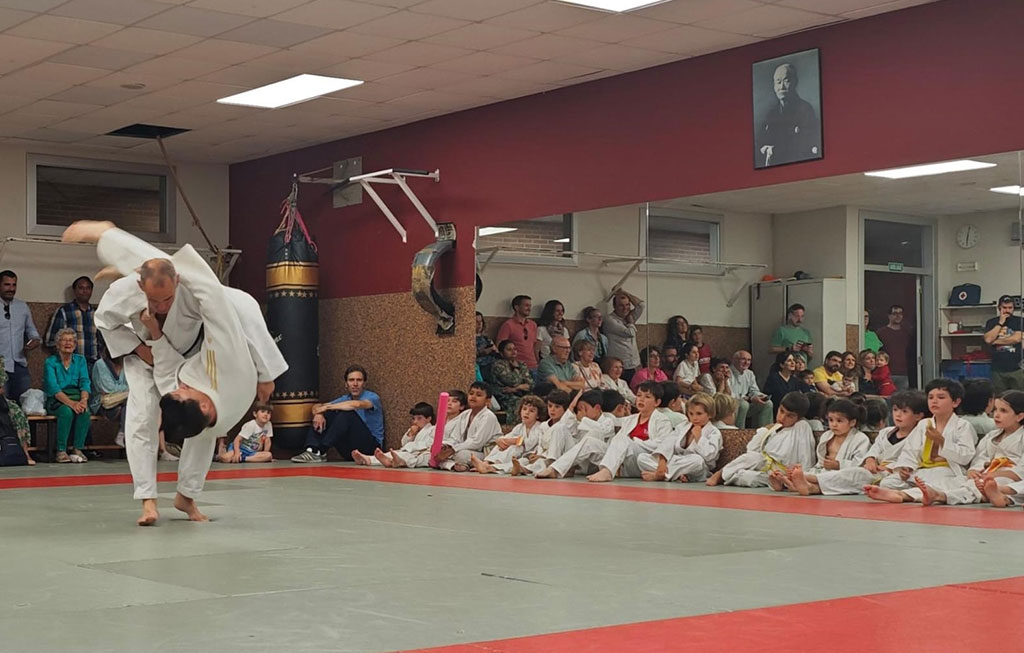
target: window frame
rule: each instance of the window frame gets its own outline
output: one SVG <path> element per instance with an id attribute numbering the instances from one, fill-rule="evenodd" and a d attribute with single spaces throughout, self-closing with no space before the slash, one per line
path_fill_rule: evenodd
<path id="1" fill-rule="evenodd" d="M 29 153 L 26 159 L 27 173 L 26 222 L 26 234 L 30 236 L 60 236 L 67 227 L 59 225 L 39 224 L 37 217 L 37 168 L 41 166 L 79 170 L 160 176 L 164 178 L 165 189 L 164 208 L 164 218 L 159 232 L 131 232 L 137 236 L 150 242 L 165 243 L 176 243 L 176 221 L 177 189 L 170 171 L 166 166 L 140 163 L 101 160 Z"/>
<path id="2" fill-rule="evenodd" d="M 570 254 L 558 257 L 554 256 L 531 255 L 527 253 L 504 252 L 499 249 L 490 260 L 491 264 L 531 265 L 546 266 L 579 267 L 579 256 L 576 248 L 578 241 L 578 221 L 574 212 L 566 212 L 543 217 L 553 217 L 559 214 L 563 219 L 563 225 L 566 218 L 570 219 Z M 496 223 L 498 224 L 479 225 L 474 228 L 474 248 L 479 258 L 480 255 L 479 229 L 490 227 L 500 227 L 508 223 Z M 510 222 L 528 222 L 528 220 L 514 220 Z M 486 244 L 482 249 L 487 249 Z M 487 256 L 486 252 L 483 256 Z"/>
<path id="3" fill-rule="evenodd" d="M 716 274 L 720 271 L 721 255 L 721 227 L 724 215 L 720 213 L 713 213 L 690 209 L 678 209 L 654 206 L 650 206 L 643 214 L 642 227 L 642 245 L 641 254 L 644 259 L 641 270 L 648 272 L 687 274 Z M 711 260 L 705 263 L 675 263 L 651 261 L 647 258 L 649 254 L 650 218 L 667 218 L 709 224 L 709 251 Z"/>

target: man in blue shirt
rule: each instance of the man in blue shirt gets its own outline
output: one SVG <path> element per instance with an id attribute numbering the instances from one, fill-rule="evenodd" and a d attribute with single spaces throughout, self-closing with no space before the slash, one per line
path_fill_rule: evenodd
<path id="1" fill-rule="evenodd" d="M 93 283 L 88 276 L 80 276 L 73 283 L 74 300 L 58 308 L 55 312 L 46 334 L 46 346 L 56 350 L 55 336 L 62 328 L 70 328 L 77 333 L 77 353 L 85 357 L 91 368 L 98 358 L 102 341 L 97 331 L 94 319 L 94 309 L 90 303 L 93 292 Z"/>
<path id="2" fill-rule="evenodd" d="M 5 369 L 8 374 L 8 381 L 5 387 L 5 395 L 15 401 L 20 401 L 20 396 L 31 387 L 25 352 L 34 349 L 40 345 L 40 338 L 26 303 L 15 298 L 17 287 L 17 276 L 12 270 L 5 270 L 0 273 L 0 299 L 3 305 L 3 317 L 0 321 L 0 355 L 3 359 Z"/>
<path id="3" fill-rule="evenodd" d="M 357 450 L 368 456 L 383 445 L 384 431 L 382 406 L 379 395 L 364 388 L 367 378 L 365 369 L 357 365 L 352 365 L 345 370 L 346 387 L 348 393 L 328 403 L 313 406 L 313 425 L 308 433 L 306 451 L 292 458 L 293 463 L 323 462 L 329 449 L 336 448 L 344 460 L 352 461 L 351 451 Z"/>

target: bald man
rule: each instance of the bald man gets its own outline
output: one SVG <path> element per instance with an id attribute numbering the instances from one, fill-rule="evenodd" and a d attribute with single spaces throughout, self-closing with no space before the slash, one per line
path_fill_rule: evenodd
<path id="1" fill-rule="evenodd" d="M 551 348 L 551 356 L 543 359 L 538 367 L 538 382 L 551 384 L 555 388 L 563 390 L 571 394 L 585 387 L 586 381 L 576 365 L 570 359 L 571 346 L 569 339 L 563 336 L 552 337 Z"/>
<path id="2" fill-rule="evenodd" d="M 813 107 L 797 94 L 799 79 L 797 68 L 792 63 L 783 63 L 776 68 L 773 74 L 773 89 L 778 102 L 764 115 L 759 117 L 755 139 L 755 167 L 759 168 L 821 157 L 821 128 L 820 121 Z"/>
<path id="3" fill-rule="evenodd" d="M 738 401 L 735 424 L 739 428 L 747 428 L 746 423 L 749 419 L 751 428 L 757 428 L 768 425 L 774 418 L 773 404 L 769 397 L 763 393 L 759 388 L 754 374 L 750 367 L 752 360 L 751 353 L 743 349 L 734 353 L 730 370 L 729 385 L 733 395 Z"/>

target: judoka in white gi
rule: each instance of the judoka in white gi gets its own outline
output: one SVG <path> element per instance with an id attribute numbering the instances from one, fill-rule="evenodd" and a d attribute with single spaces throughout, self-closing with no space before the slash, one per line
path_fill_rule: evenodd
<path id="1" fill-rule="evenodd" d="M 474 382 L 470 387 L 467 397 L 468 409 L 459 416 L 459 428 L 453 430 L 451 434 L 445 428 L 445 437 L 442 448 L 438 455 L 439 468 L 460 472 L 468 471 L 473 455 L 484 456 L 484 449 L 502 435 L 502 430 L 498 419 L 488 407 L 491 396 L 488 386 L 481 382 Z"/>
<path id="2" fill-rule="evenodd" d="M 553 391 L 546 398 L 548 419 L 542 432 L 536 450 L 525 458 L 513 462 L 512 475 L 535 474 L 542 472 L 574 445 L 579 436 L 581 424 L 572 408 L 576 406 L 584 412 L 589 405 L 581 399 L 593 391 L 577 394 L 578 404 L 575 400 L 566 405 L 567 394 L 561 391 Z"/>
<path id="3" fill-rule="evenodd" d="M 814 464 L 814 442 L 812 429 L 804 419 L 809 406 L 807 396 L 799 392 L 790 392 L 783 397 L 776 415 L 776 423 L 759 429 L 748 444 L 747 451 L 731 461 L 706 481 L 708 485 L 726 484 L 747 487 L 768 487 L 768 474 L 772 469 L 785 470 L 795 465 L 809 467 Z"/>
<path id="4" fill-rule="evenodd" d="M 636 393 L 638 413 L 623 419 L 622 424 L 618 432 L 609 442 L 605 453 L 598 464 L 598 471 L 588 476 L 587 480 L 591 482 L 608 482 L 619 476 L 630 478 L 640 478 L 642 471 L 638 464 L 639 454 L 655 452 L 665 439 L 672 436 L 672 427 L 668 417 L 658 411 L 663 392 L 661 384 L 654 382 L 644 382 L 639 385 Z"/>
<path id="5" fill-rule="evenodd" d="M 520 421 L 507 435 L 497 438 L 491 451 L 482 459 L 473 453 L 471 457 L 472 470 L 482 474 L 495 473 L 509 474 L 513 471 L 514 463 L 528 453 L 534 453 L 547 429 L 545 422 L 547 415 L 546 403 L 541 398 L 534 395 L 526 395 L 519 401 Z M 530 462 L 525 459 L 521 462 Z"/>
<path id="6" fill-rule="evenodd" d="M 561 439 L 566 445 L 560 455 L 546 463 L 543 469 L 534 467 L 536 478 L 563 478 L 574 475 L 578 468 L 584 473 L 592 473 L 598 470 L 597 465 L 606 453 L 609 440 L 615 435 L 617 417 L 606 410 L 628 410 L 628 405 L 620 392 L 605 389 L 601 394 L 601 405 L 595 404 L 597 391 L 589 391 L 581 396 L 578 406 L 583 417 L 579 421 L 578 428 L 571 433 L 573 440 Z M 564 421 L 571 413 L 567 412 Z M 552 408 L 549 404 L 549 413 Z"/>
<path id="7" fill-rule="evenodd" d="M 224 434 L 248 409 L 254 396 L 265 403 L 274 389 L 274 381 L 288 366 L 268 331 L 258 303 L 246 293 L 222 286 L 207 264 L 189 245 L 172 257 L 107 222 L 80 221 L 65 230 L 65 241 L 96 242 L 99 259 L 125 277 L 111 284 L 97 308 L 96 321 L 112 356 L 125 355 L 124 365 L 129 387 L 126 424 L 126 451 L 133 477 L 135 498 L 144 501 L 140 525 L 150 525 L 158 519 L 156 474 L 161 396 L 188 387 L 184 395 L 201 397 L 204 415 L 216 415 L 216 425 L 184 443 L 178 469 L 179 482 L 175 505 L 195 520 L 206 520 L 195 506 L 194 499 L 202 489 L 218 436 Z M 182 365 L 185 355 L 191 356 L 189 365 Z M 198 295 L 205 297 L 205 307 Z"/>
<path id="8" fill-rule="evenodd" d="M 671 436 L 664 439 L 655 452 L 638 455 L 638 465 L 642 471 L 641 477 L 646 481 L 678 481 L 682 482 L 703 481 L 708 477 L 715 465 L 722 448 L 722 435 L 718 428 L 710 424 L 715 415 L 715 399 L 706 393 L 697 393 L 690 398 L 686 408 L 686 420 L 675 427 Z"/>
<path id="9" fill-rule="evenodd" d="M 411 425 L 403 435 L 400 448 L 385 452 L 378 448 L 371 457 L 356 450 L 352 451 L 353 461 L 360 465 L 394 467 L 429 467 L 430 452 L 434 441 L 435 427 L 433 423 L 435 412 L 431 404 L 419 402 L 410 409 Z M 457 402 L 451 400 L 450 405 L 457 406 Z"/>
<path id="10" fill-rule="evenodd" d="M 842 471 L 863 469 L 862 464 L 871 445 L 870 439 L 858 428 L 866 419 L 866 409 L 846 399 L 832 399 L 827 406 L 826 412 L 829 429 L 820 436 L 816 449 L 816 465 L 805 471 L 799 464 L 785 471 L 774 469 L 769 472 L 769 485 L 774 491 L 792 490 L 804 495 L 810 494 L 810 486 L 805 474 L 817 480 L 823 477 L 828 481 L 829 476 L 838 474 Z"/>
<path id="11" fill-rule="evenodd" d="M 954 413 L 963 396 L 963 388 L 958 381 L 941 378 L 930 381 L 926 387 L 929 408 L 933 417 L 921 420 L 907 439 L 893 468 L 894 473 L 883 479 L 878 486 L 870 485 L 864 488 L 865 493 L 872 499 L 897 503 L 923 500 L 923 484 L 943 488 L 957 485 L 966 478 L 966 467 L 972 462 L 976 449 L 976 434 L 972 425 Z"/>

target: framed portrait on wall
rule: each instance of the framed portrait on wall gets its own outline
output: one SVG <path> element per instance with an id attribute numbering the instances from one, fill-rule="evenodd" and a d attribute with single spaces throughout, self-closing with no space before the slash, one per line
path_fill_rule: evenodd
<path id="1" fill-rule="evenodd" d="M 752 67 L 753 125 L 754 168 L 758 169 L 823 158 L 821 98 L 820 55 L 819 49 L 815 48 L 754 63 Z"/>

